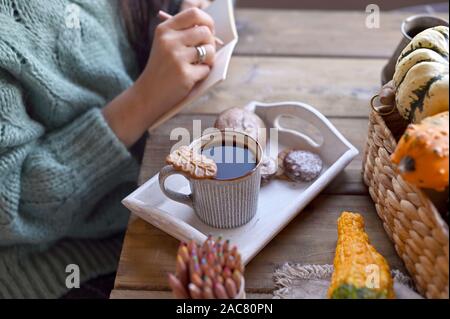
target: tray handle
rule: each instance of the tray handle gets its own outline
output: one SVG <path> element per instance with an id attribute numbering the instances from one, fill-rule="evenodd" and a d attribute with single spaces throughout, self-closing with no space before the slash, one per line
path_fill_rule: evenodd
<path id="1" fill-rule="evenodd" d="M 294 116 L 300 118 L 299 116 L 293 114 L 289 114 L 283 113 L 277 116 L 273 122 L 272 126 L 278 130 L 279 132 L 283 132 L 291 134 L 302 140 L 313 149 L 319 149 L 322 144 L 317 142 L 312 138 L 308 135 L 300 131 L 282 126 L 280 122 L 283 117 L 288 116 Z M 315 126 L 314 127 L 317 129 Z"/>
<path id="2" fill-rule="evenodd" d="M 297 136 L 313 149 L 325 148 L 332 145 L 338 140 L 344 143 L 349 147 L 352 147 L 334 126 L 324 115 L 308 104 L 300 102 L 289 102 L 271 103 L 267 103 L 253 102 L 247 105 L 246 109 L 255 111 L 255 113 L 264 118 L 267 124 L 272 127 L 276 128 L 281 132 L 283 132 Z M 301 132 L 292 129 L 288 129 L 281 127 L 279 122 L 282 116 L 295 116 L 305 121 L 316 128 L 322 136 L 322 143 L 317 143 L 312 138 Z"/>

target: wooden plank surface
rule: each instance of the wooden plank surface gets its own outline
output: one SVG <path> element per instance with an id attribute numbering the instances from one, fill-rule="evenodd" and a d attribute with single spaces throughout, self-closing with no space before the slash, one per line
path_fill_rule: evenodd
<path id="1" fill-rule="evenodd" d="M 243 106 L 251 101 L 269 102 L 290 101 L 300 101 L 310 104 L 327 116 L 342 116 L 367 117 L 369 113 L 368 101 L 380 89 L 380 73 L 385 61 L 380 59 L 298 58 L 258 57 L 241 57 L 237 56 L 232 58 L 227 79 L 198 100 L 184 109 L 184 113 L 217 113 L 234 106 Z"/>
<path id="2" fill-rule="evenodd" d="M 337 236 L 336 221 L 341 212 L 345 210 L 359 212 L 364 216 L 366 223 L 366 229 L 373 244 L 387 259 L 392 267 L 404 270 L 401 263 L 385 233 L 373 206 L 371 199 L 365 195 L 358 196 L 346 195 L 320 195 L 306 208 L 259 253 L 248 265 L 246 271 L 246 292 L 251 293 L 270 293 L 274 290 L 273 275 L 274 270 L 287 262 L 309 264 L 329 264 L 333 262 L 335 248 Z M 115 284 L 115 289 L 124 290 L 146 290 L 165 291 L 169 289 L 166 277 L 168 272 L 174 271 L 176 251 L 179 243 L 177 240 L 138 218 L 132 218 L 125 239 Z"/>
<path id="3" fill-rule="evenodd" d="M 361 178 L 361 163 L 367 130 L 368 100 L 379 89 L 381 69 L 400 39 L 399 26 L 408 13 L 382 13 L 380 30 L 369 30 L 364 26 L 365 12 L 335 12 L 244 10 L 238 9 L 237 22 L 241 40 L 231 63 L 228 79 L 150 135 L 141 171 L 140 182 L 155 174 L 164 164 L 164 159 L 175 141 L 170 141 L 169 136 L 173 128 L 182 127 L 192 130 L 192 119 L 201 120 L 203 128 L 211 126 L 219 112 L 233 106 L 242 107 L 252 100 L 267 102 L 294 100 L 311 104 L 328 117 L 339 130 L 362 152 L 333 183 L 304 210 L 249 263 L 246 273 L 246 289 L 250 298 L 269 297 L 275 287 L 272 278 L 274 270 L 285 262 L 326 264 L 333 261 L 337 234 L 335 221 L 343 210 L 358 211 L 365 217 L 367 231 L 373 244 L 387 259 L 392 267 L 405 270 L 384 230 Z M 162 298 L 169 297 L 166 273 L 174 270 L 174 262 L 178 241 L 139 218 L 132 217 L 127 231 L 112 298 Z"/>
<path id="4" fill-rule="evenodd" d="M 304 0 L 300 1 L 286 0 L 279 0 L 275 1 L 271 0 L 239 0 L 236 5 L 240 8 L 275 8 L 298 9 L 296 10 L 305 9 L 336 10 L 363 10 L 368 3 L 360 0 L 321 1 L 313 0 Z M 400 10 L 411 9 L 410 6 L 416 6 L 413 8 L 417 12 L 429 11 L 438 9 L 444 6 L 445 3 L 435 4 L 440 1 L 432 0 L 379 0 L 375 2 L 384 10 L 402 9 Z"/>
<path id="5" fill-rule="evenodd" d="M 331 57 L 350 57 L 389 58 L 401 39 L 400 27 L 403 20 L 414 13 L 404 12 L 381 12 L 380 19 L 380 28 L 368 29 L 365 23 L 367 15 L 364 10 L 366 6 L 361 6 L 361 11 L 327 11 L 273 10 L 240 9 L 236 11 L 236 18 L 239 36 L 239 42 L 235 54 L 242 55 L 300 56 Z M 438 14 L 448 20 L 448 14 Z"/>

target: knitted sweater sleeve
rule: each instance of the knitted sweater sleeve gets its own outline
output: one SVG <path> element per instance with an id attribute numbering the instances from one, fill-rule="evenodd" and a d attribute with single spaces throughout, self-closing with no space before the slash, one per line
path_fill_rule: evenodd
<path id="1" fill-rule="evenodd" d="M 84 227 L 92 220 L 98 223 L 98 216 L 90 216 L 92 209 L 97 202 L 109 192 L 125 181 L 130 181 L 130 176 L 135 174 L 137 166 L 129 152 L 110 129 L 104 119 L 99 109 L 95 108 L 89 110 L 63 127 L 47 132 L 43 125 L 30 117 L 26 110 L 23 90 L 16 80 L 0 70 L 0 247 L 13 244 L 44 243 L 66 236 L 76 227 Z M 109 220 L 104 223 L 112 225 L 115 220 Z"/>

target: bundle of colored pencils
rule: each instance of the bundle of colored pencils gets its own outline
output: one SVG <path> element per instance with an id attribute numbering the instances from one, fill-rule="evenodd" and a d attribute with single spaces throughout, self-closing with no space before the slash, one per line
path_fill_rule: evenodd
<path id="1" fill-rule="evenodd" d="M 230 241 L 222 241 L 221 236 L 215 241 L 210 235 L 203 245 L 199 245 L 193 241 L 186 243 L 181 243 L 178 251 L 176 265 L 176 273 L 168 275 L 169 284 L 175 297 L 179 299 L 232 299 L 237 297 L 244 284 L 243 275 L 244 267 L 236 246 L 230 247 Z"/>

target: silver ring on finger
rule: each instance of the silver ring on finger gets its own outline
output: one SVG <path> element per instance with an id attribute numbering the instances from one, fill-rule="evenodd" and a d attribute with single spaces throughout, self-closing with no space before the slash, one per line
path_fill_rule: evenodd
<path id="1" fill-rule="evenodd" d="M 206 60 L 207 56 L 207 51 L 205 47 L 203 46 L 196 46 L 195 48 L 197 52 L 197 60 L 196 64 L 204 64 Z"/>

